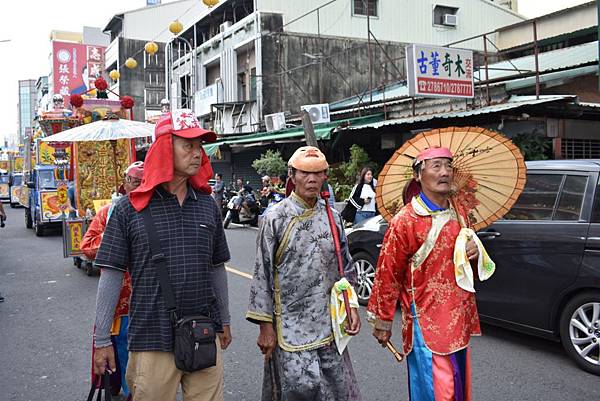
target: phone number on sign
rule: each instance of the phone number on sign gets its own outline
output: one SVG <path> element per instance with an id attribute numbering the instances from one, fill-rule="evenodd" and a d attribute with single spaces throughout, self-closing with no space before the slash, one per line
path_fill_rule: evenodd
<path id="1" fill-rule="evenodd" d="M 418 78 L 418 92 L 422 94 L 437 94 L 441 95 L 468 96 L 473 96 L 473 88 L 471 83 L 467 82 L 451 80 L 436 80 L 434 79 Z"/>

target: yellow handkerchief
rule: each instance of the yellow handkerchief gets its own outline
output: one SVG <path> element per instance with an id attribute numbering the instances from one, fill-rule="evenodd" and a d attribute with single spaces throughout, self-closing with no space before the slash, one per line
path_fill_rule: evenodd
<path id="1" fill-rule="evenodd" d="M 348 323 L 343 294 L 343 290 L 347 291 L 349 303 L 351 308 L 358 308 L 359 306 L 357 296 L 351 284 L 344 278 L 335 283 L 331 291 L 330 302 L 330 310 L 334 339 L 339 353 L 342 354 L 344 350 L 352 338 L 344 331 L 348 324 Z"/>
<path id="2" fill-rule="evenodd" d="M 470 292 L 475 293 L 473 273 L 471 266 L 466 253 L 466 245 L 469 239 L 473 239 L 479 251 L 478 266 L 478 276 L 480 281 L 484 281 L 491 277 L 495 270 L 495 264 L 488 254 L 480 240 L 474 231 L 467 228 L 462 228 L 456 240 L 454 251 L 454 261 L 456 282 L 459 287 Z"/>

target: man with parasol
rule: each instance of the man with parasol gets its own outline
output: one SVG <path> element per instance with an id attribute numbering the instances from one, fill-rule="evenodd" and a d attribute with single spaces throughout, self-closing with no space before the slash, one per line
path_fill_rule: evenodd
<path id="1" fill-rule="evenodd" d="M 382 346 L 386 346 L 391 336 L 392 323 L 398 301 L 401 305 L 403 350 L 407 356 L 410 399 L 414 401 L 467 401 L 471 399 L 470 378 L 469 343 L 471 336 L 481 334 L 472 281 L 473 277 L 471 265 L 479 272 L 479 279 L 487 279 L 493 272 L 493 264 L 473 232 L 465 227 L 468 220 L 467 213 L 450 199 L 454 176 L 453 155 L 446 147 L 431 147 L 419 152 L 412 164 L 414 179 L 420 187 L 420 193 L 406 201 L 406 205 L 392 218 L 382 246 L 374 285 L 368 308 L 369 319 L 374 325 L 374 335 Z"/>
<path id="2" fill-rule="evenodd" d="M 257 343 L 265 358 L 265 366 L 262 401 L 280 401 L 354 401 L 362 399 L 346 346 L 349 337 L 357 334 L 360 329 L 357 298 L 350 284 L 356 281 L 356 273 L 352 265 L 339 213 L 327 209 L 326 200 L 319 198 L 329 164 L 322 152 L 316 147 L 306 146 L 298 149 L 289 160 L 290 176 L 295 188 L 290 196 L 266 211 L 261 222 L 258 236 L 255 269 L 251 286 L 249 308 L 245 318 L 261 327 Z M 331 220 L 340 236 L 339 249 L 334 243 Z M 341 263 L 347 280 L 339 280 L 340 272 L 334 267 Z M 345 305 L 350 305 L 350 321 L 337 319 L 340 315 L 347 316 Z M 349 303 L 336 303 L 343 295 Z"/>

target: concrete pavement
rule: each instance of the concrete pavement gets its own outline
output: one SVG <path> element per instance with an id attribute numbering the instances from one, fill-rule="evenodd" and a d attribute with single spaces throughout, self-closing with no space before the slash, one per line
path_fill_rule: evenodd
<path id="1" fill-rule="evenodd" d="M 61 238 L 56 234 L 38 238 L 23 226 L 23 209 L 6 208 L 8 216 L 6 228 L 0 230 L 0 292 L 7 298 L 0 308 L 0 401 L 85 400 L 89 385 L 91 337 L 98 277 L 88 277 L 62 256 Z M 586 401 L 600 399 L 600 388 L 597 377 L 580 370 L 568 359 L 560 344 L 483 325 L 484 336 L 473 340 L 472 352 L 473 378 L 473 399 L 490 401 L 563 400 Z M 259 400 L 262 380 L 262 357 L 256 345 L 257 327 L 244 319 L 253 264 L 256 230 L 234 226 L 226 231 L 232 254 L 228 278 L 232 319 L 233 343 L 225 354 L 225 400 Z M 409 400 L 406 388 L 406 365 L 396 363 L 388 351 L 381 349 L 371 336 L 369 328 L 363 325 L 362 333 L 350 343 L 350 351 L 365 400 Z M 398 327 L 393 339 L 399 344 Z"/>

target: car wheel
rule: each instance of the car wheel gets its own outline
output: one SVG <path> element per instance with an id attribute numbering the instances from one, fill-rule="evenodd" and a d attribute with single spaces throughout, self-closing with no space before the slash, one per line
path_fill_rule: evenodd
<path id="1" fill-rule="evenodd" d="M 31 229 L 32 227 L 32 220 L 30 210 L 31 209 L 27 208 L 25 210 L 25 222 L 26 228 Z"/>
<path id="2" fill-rule="evenodd" d="M 569 356 L 573 359 L 580 368 L 593 374 L 600 375 L 600 293 L 594 292 L 587 292 L 579 294 L 569 301 L 562 311 L 560 323 L 560 332 L 562 343 Z"/>
<path id="3" fill-rule="evenodd" d="M 358 279 L 358 287 L 356 290 L 359 303 L 364 306 L 368 304 L 369 299 L 371 295 L 373 285 L 375 277 L 376 263 L 372 257 L 372 256 L 365 252 L 359 252 L 353 255 L 354 266 L 356 270 Z"/>

